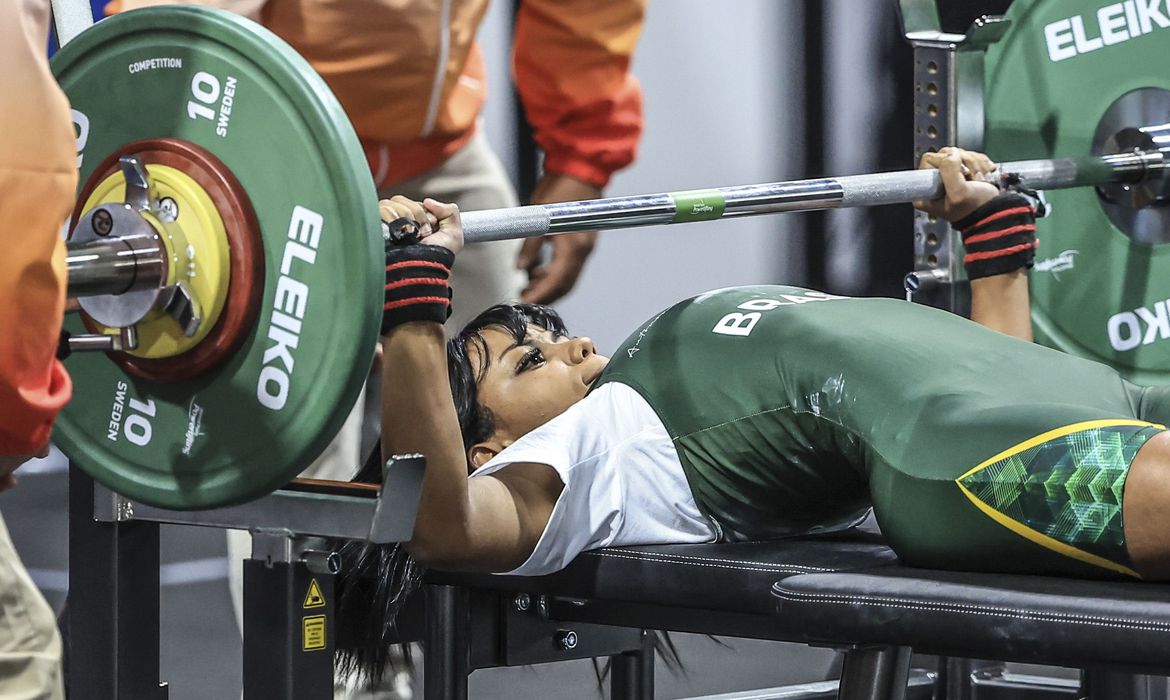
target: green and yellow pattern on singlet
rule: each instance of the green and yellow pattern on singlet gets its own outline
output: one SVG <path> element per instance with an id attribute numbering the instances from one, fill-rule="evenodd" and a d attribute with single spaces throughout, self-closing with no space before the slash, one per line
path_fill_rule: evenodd
<path id="1" fill-rule="evenodd" d="M 1170 419 L 1170 391 L 1132 386 L 1108 367 L 1004 336 L 949 313 L 898 300 L 844 298 L 792 287 L 754 286 L 715 291 L 675 305 L 646 323 L 620 346 L 598 384 L 614 381 L 630 385 L 649 402 L 670 432 L 699 507 L 722 526 L 725 539 L 770 539 L 851 524 L 872 504 L 885 536 L 906 563 L 924 567 L 1087 576 L 1132 575 L 1122 536 L 1122 496 L 1126 473 L 1138 449 Z"/>

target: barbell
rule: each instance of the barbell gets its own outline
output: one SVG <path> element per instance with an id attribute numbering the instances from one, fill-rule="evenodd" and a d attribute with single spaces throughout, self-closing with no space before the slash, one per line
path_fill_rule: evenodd
<path id="1" fill-rule="evenodd" d="M 368 374 L 379 327 L 383 254 L 375 194 L 362 150 L 343 111 L 318 75 L 290 48 L 264 28 L 229 13 L 196 7 L 173 6 L 132 11 L 98 23 L 61 49 L 53 62 L 54 73 L 71 100 L 77 132 L 81 185 L 68 243 L 69 291 L 82 310 L 65 321 L 73 346 L 105 349 L 105 353 L 74 353 L 66 362 L 76 384 L 75 398 L 59 418 L 56 439 L 71 459 L 101 482 L 129 497 L 164 508 L 199 509 L 236 503 L 269 492 L 297 474 L 321 452 L 339 429 Z M 463 213 L 465 232 L 470 242 L 792 211 L 897 203 L 937 197 L 942 189 L 935 171 L 905 171 L 687 191 Z M 1041 157 L 1001 164 L 1000 175 L 1043 190 L 1069 189 L 1099 208 L 1114 207 L 1122 224 L 1166 205 L 1170 179 L 1170 116 L 1121 110 L 1098 148 L 1068 148 L 1075 158 Z M 1092 3 L 1032 2 L 1033 10 L 1061 14 Z M 1166 78 L 1157 72 L 1140 89 L 1160 91 Z M 1152 42 L 1165 51 L 1170 30 Z M 1043 137 L 1050 125 L 1037 122 L 1032 130 Z M 1038 145 L 1027 155 L 1053 156 Z"/>
<path id="2" fill-rule="evenodd" d="M 467 242 L 477 242 L 524 238 L 583 230 L 599 230 L 693 222 L 729 217 L 849 207 L 866 207 L 934 199 L 945 193 L 939 173 L 934 170 L 909 170 L 903 171 L 736 186 L 466 212 L 462 217 Z M 1146 139 L 1131 151 L 1072 159 L 1047 159 L 1001 163 L 996 175 L 1004 184 L 1020 182 L 1033 189 L 1059 189 L 1092 186 L 1139 186 L 1150 183 L 1157 194 L 1150 205 L 1170 202 L 1170 123 L 1133 128 Z"/>

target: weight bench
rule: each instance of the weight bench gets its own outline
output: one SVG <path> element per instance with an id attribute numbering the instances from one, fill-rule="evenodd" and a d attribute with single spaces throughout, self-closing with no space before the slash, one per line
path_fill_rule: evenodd
<path id="1" fill-rule="evenodd" d="M 1076 667 L 1094 671 L 1105 668 L 1164 675 L 1170 668 L 1170 586 L 1137 582 L 1105 582 L 1018 575 L 978 574 L 889 566 L 855 570 L 804 574 L 779 580 L 772 587 L 776 615 L 792 630 L 805 630 L 801 640 L 812 643 L 906 646 L 922 652 Z M 1119 691 L 1099 697 L 1119 697 Z"/>
<path id="2" fill-rule="evenodd" d="M 973 695 L 966 684 L 980 681 L 960 662 L 940 664 L 938 678 L 909 671 L 911 652 L 1068 666 L 1086 669 L 1081 687 L 1013 688 L 1011 698 L 1087 698 L 1097 700 L 1165 700 L 1166 693 L 1144 694 L 1134 673 L 1161 674 L 1170 669 L 1170 585 L 920 570 L 903 567 L 877 534 L 858 531 L 771 542 L 624 547 L 584 553 L 562 571 L 541 578 L 428 572 L 423 590 L 402 616 L 399 641 L 425 642 L 425 700 L 465 700 L 471 670 L 602 656 L 611 658 L 611 700 L 653 699 L 653 645 L 644 630 L 663 630 L 803 643 L 842 649 L 846 656 L 839 690 L 820 684 L 751 698 L 877 700 L 939 697 L 985 700 L 1012 683 L 993 676 Z M 402 458 L 387 470 L 388 490 L 354 484 L 299 482 L 249 504 L 210 511 L 169 511 L 120 498 L 74 468 L 70 474 L 71 643 L 87 653 L 72 658 L 71 689 L 79 698 L 167 698 L 167 687 L 159 682 L 158 523 L 254 528 L 253 557 L 245 562 L 245 697 L 294 699 L 328 697 L 332 679 L 333 624 L 333 576 L 338 569 L 326 551 L 292 551 L 301 535 L 389 542 L 404 539 L 413 525 L 413 511 L 424 468 L 421 458 Z"/>
<path id="3" fill-rule="evenodd" d="M 875 536 L 854 532 L 834 536 L 756 543 L 628 547 L 586 552 L 561 572 L 541 577 L 429 574 L 427 580 L 427 658 L 424 697 L 428 700 L 466 698 L 466 675 L 476 667 L 527 663 L 610 653 L 596 646 L 581 652 L 580 647 L 609 626 L 699 633 L 803 643 L 843 649 L 846 657 L 838 698 L 880 700 L 930 696 L 931 686 L 947 680 L 909 674 L 911 652 L 1067 666 L 1086 669 L 1081 687 L 1015 688 L 1036 692 L 1012 697 L 1058 697 L 1118 700 L 1150 696 L 1135 693 L 1135 673 L 1161 674 L 1170 670 L 1170 586 L 921 570 L 898 565 L 894 553 Z M 615 655 L 613 698 L 653 697 L 652 656 L 642 644 Z M 488 626 L 498 653 L 489 664 L 475 649 L 476 616 L 464 614 L 487 595 L 501 615 Z M 528 630 L 526 651 L 509 659 L 510 625 L 544 624 L 544 636 Z M 821 688 L 818 693 L 753 697 L 833 697 Z M 566 648 L 565 637 L 573 634 L 574 647 Z"/>
<path id="4" fill-rule="evenodd" d="M 424 699 L 449 700 L 466 697 L 466 675 L 476 668 L 543 662 L 606 655 L 612 660 L 611 698 L 648 700 L 653 697 L 653 654 L 640 630 L 663 630 L 781 641 L 803 641 L 803 631 L 779 623 L 770 589 L 775 582 L 790 576 L 892 566 L 896 556 L 876 537 L 853 532 L 848 535 L 769 542 L 620 547 L 583 553 L 564 570 L 546 576 L 528 577 L 429 572 L 427 576 L 425 614 L 404 629 L 404 638 L 425 640 Z M 613 633 L 618 628 L 635 633 L 624 638 Z M 929 679 L 916 678 L 918 687 L 929 686 Z M 572 634 L 572 647 L 565 646 L 565 636 Z M 498 611 L 491 624 L 483 621 Z"/>

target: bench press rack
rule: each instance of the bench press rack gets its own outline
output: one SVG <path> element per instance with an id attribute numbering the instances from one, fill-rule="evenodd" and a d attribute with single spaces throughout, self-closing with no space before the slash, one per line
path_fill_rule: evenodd
<path id="1" fill-rule="evenodd" d="M 333 616 L 333 578 L 339 569 L 339 557 L 331 552 L 312 549 L 315 538 L 336 537 L 388 542 L 408 540 L 413 529 L 425 463 L 419 456 L 391 460 L 386 471 L 387 487 L 302 480 L 250 503 L 211 510 L 171 511 L 131 501 L 94 482 L 73 464 L 70 468 L 70 589 L 67 638 L 71 649 L 67 683 L 74 698 L 164 700 L 168 695 L 166 684 L 159 681 L 159 523 L 251 530 L 253 537 L 253 556 L 245 562 L 244 685 L 246 698 L 332 697 L 334 633 Z"/>
<path id="2" fill-rule="evenodd" d="M 340 563 L 335 553 L 312 548 L 322 538 L 342 538 L 387 543 L 410 539 L 425 465 L 421 456 L 393 459 L 386 468 L 386 487 L 302 479 L 248 504 L 203 511 L 173 511 L 133 502 L 98 484 L 73 465 L 70 469 L 70 589 L 67 631 L 69 649 L 68 684 L 71 697 L 83 700 L 166 700 L 169 688 L 159 678 L 159 525 L 165 523 L 252 531 L 253 555 L 244 562 L 243 686 L 245 699 L 286 700 L 333 697 L 334 581 Z M 421 641 L 427 649 L 426 697 L 466 697 L 466 676 L 474 669 L 606 656 L 611 658 L 611 697 L 624 700 L 653 697 L 653 650 L 645 630 L 576 623 L 571 629 L 547 616 L 547 600 L 438 586 L 426 586 L 402 621 L 403 641 Z"/>

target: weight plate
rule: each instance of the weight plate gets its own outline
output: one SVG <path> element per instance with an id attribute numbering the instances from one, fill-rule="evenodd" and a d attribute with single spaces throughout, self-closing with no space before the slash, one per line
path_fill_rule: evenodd
<path id="1" fill-rule="evenodd" d="M 1170 90 L 1170 74 L 1164 65 L 1170 53 L 1170 9 L 1165 2 L 1111 2 L 1107 0 L 1016 0 L 1007 14 L 1012 23 L 1006 36 L 988 50 L 985 67 L 986 150 L 994 159 L 1007 160 L 1074 156 L 1103 150 L 1106 139 L 1098 136 L 1098 129 L 1111 130 L 1119 115 L 1154 119 L 1148 124 L 1125 124 L 1134 127 L 1170 122 L 1170 114 L 1141 114 L 1145 96 Z M 1068 352 L 1108 363 L 1139 383 L 1170 383 L 1170 247 L 1150 241 L 1164 240 L 1145 231 L 1121 229 L 1126 217 L 1106 213 L 1109 205 L 1094 187 L 1045 192 L 1053 213 L 1037 223 L 1039 246 L 1031 279 L 1034 325 L 1038 341 Z"/>
<path id="2" fill-rule="evenodd" d="M 264 244 L 264 286 L 255 326 L 230 359 L 206 374 L 184 381 L 154 381 L 133 376 L 104 355 L 75 353 L 67 361 L 76 394 L 57 422 L 56 440 L 75 462 L 102 483 L 130 497 L 157 506 L 176 509 L 210 508 L 245 501 L 271 491 L 296 475 L 321 452 L 340 428 L 368 373 L 379 326 L 382 279 L 382 256 L 375 193 L 359 143 L 340 105 L 307 63 L 272 33 L 236 15 L 205 8 L 174 6 L 133 11 L 101 21 L 65 46 L 53 59 L 53 71 L 71 101 L 77 130 L 80 179 L 85 183 L 102 160 L 129 143 L 147 139 L 177 139 L 207 151 L 228 168 L 253 205 Z M 78 319 L 66 321 L 71 333 L 84 331 Z"/>

